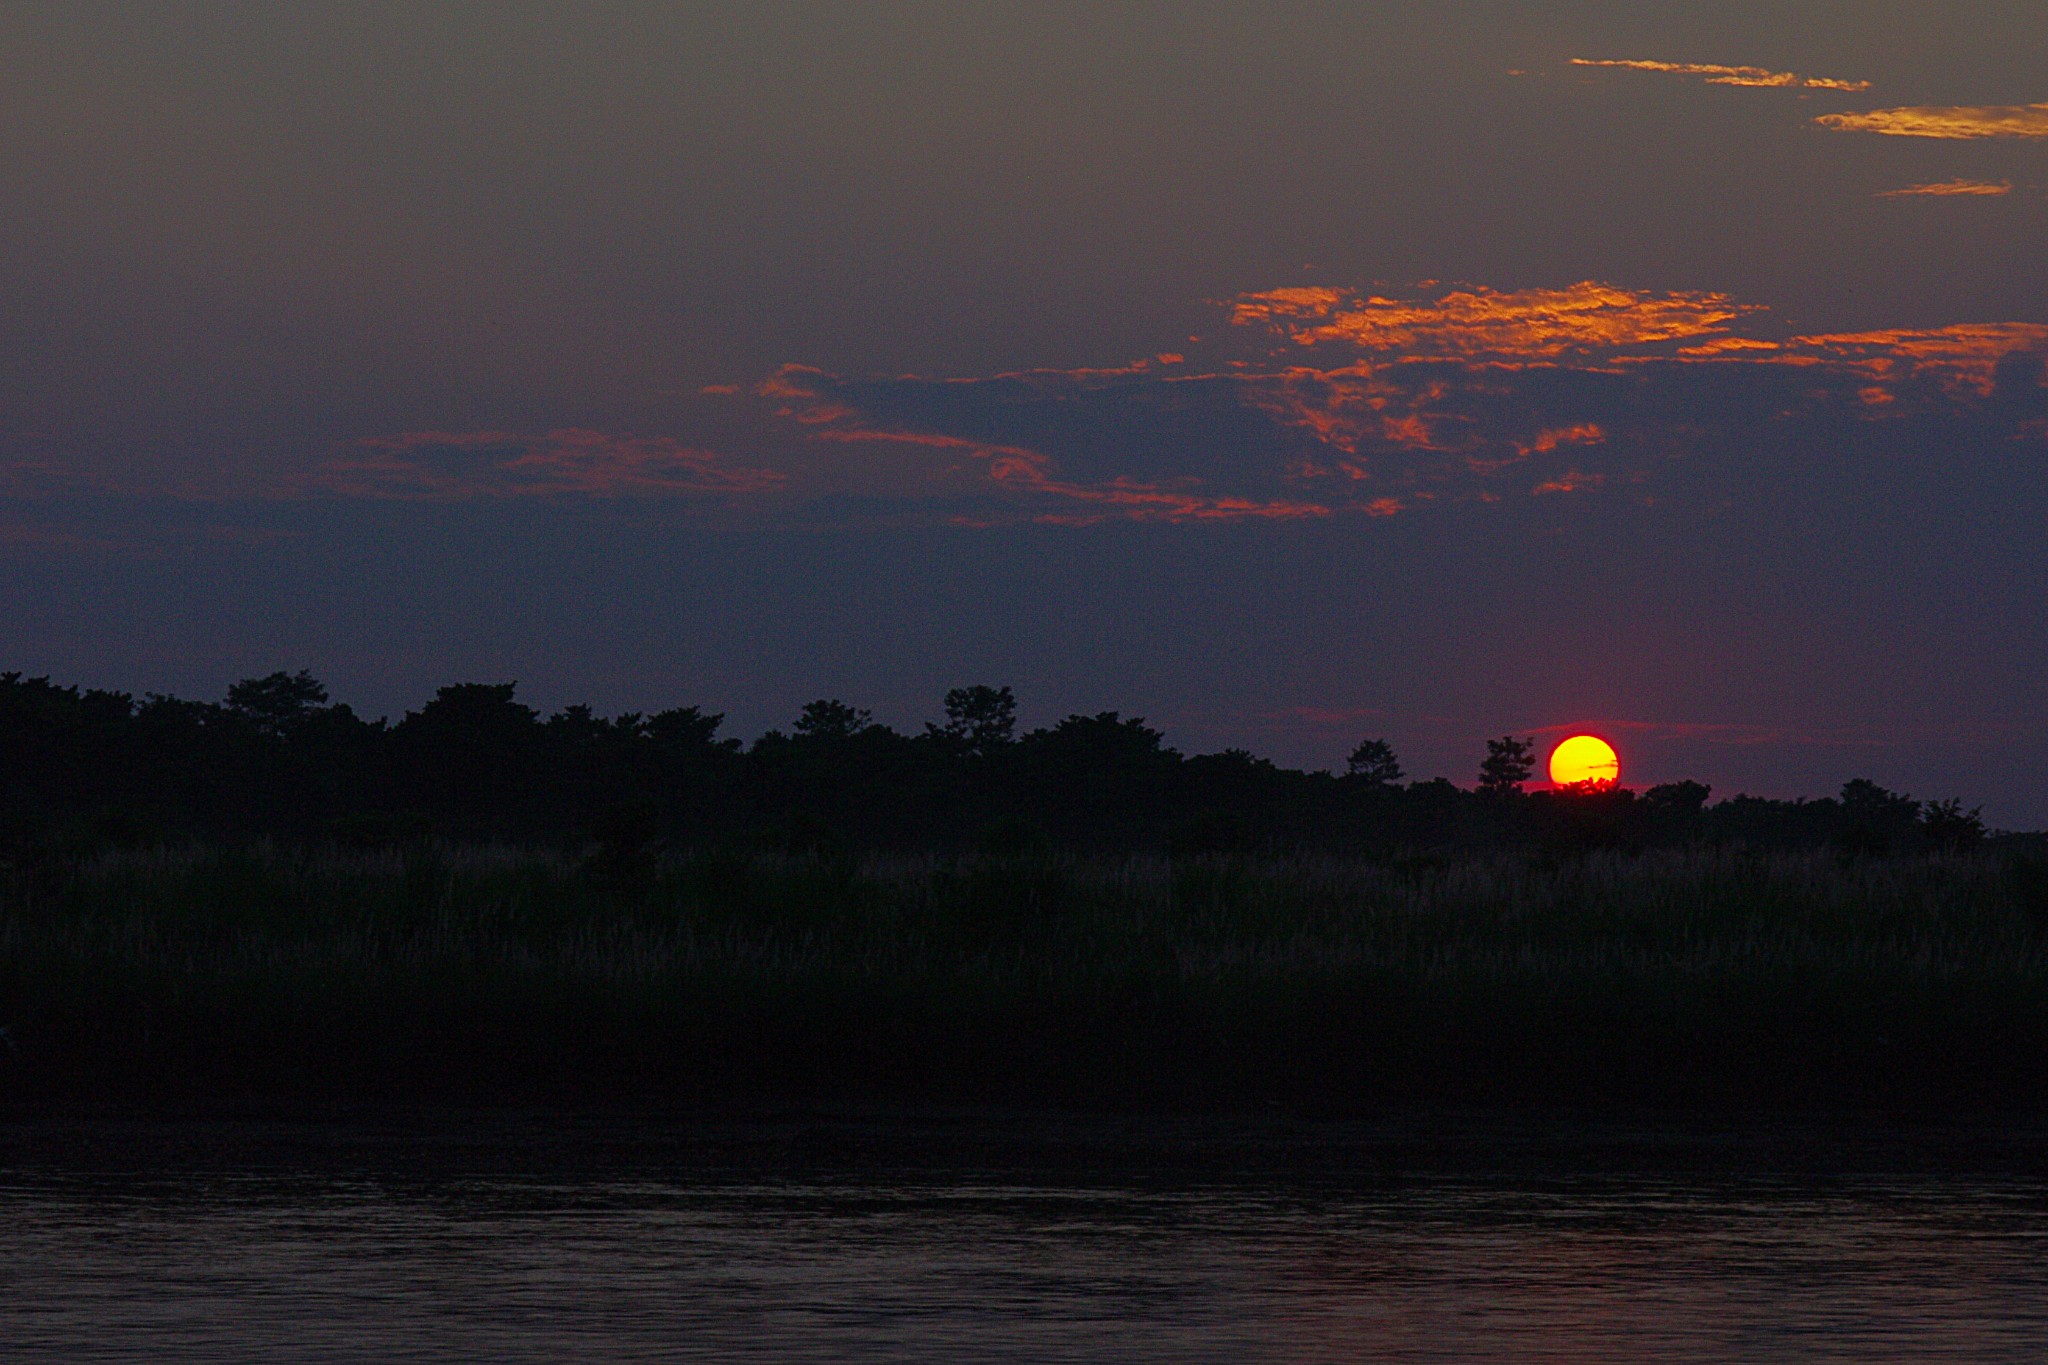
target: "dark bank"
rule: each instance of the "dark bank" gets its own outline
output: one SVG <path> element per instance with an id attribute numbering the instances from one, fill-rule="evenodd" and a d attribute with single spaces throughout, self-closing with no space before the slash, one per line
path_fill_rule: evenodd
<path id="1" fill-rule="evenodd" d="M 1661 1106 L 1733 1113 L 1822 1107 L 2029 1111 L 2048 1087 L 2048 880 L 2031 839 L 1986 835 L 1971 813 L 1852 781 L 1838 800 L 1708 803 L 1705 787 L 1524 792 L 1529 752 L 1511 737 L 1491 744 L 1478 790 L 1400 781 L 1392 751 L 1368 740 L 1346 775 L 1291 772 L 1241 754 L 1182 758 L 1138 721 L 1079 717 L 1017 739 L 1007 689 L 960 689 L 924 736 L 898 736 L 831 702 L 746 749 L 714 740 L 716 717 L 536 717 L 502 688 L 450 688 L 396 726 L 358 721 L 302 674 L 240 683 L 223 705 L 131 699 L 10 677 L 0 683 L 9 837 L 0 898 L 0 1100 L 13 1112 L 237 1113 L 428 1102 L 665 1109 L 734 1103 L 1013 1104 L 1101 1110 L 1261 1110 L 1343 1117 L 1390 1105 Z"/>

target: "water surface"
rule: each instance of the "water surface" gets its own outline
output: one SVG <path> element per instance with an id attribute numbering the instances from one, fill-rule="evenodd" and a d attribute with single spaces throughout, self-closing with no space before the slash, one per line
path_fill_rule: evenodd
<path id="1" fill-rule="evenodd" d="M 709 1160 L 697 1146 L 575 1162 L 580 1143 L 354 1146 L 345 1136 L 295 1148 L 218 1132 L 153 1161 L 150 1133 L 113 1148 L 47 1143 L 0 1166 L 0 1357 L 10 1361 L 796 1360 L 2035 1361 L 2048 1357 L 2048 1187 L 2024 1158 L 1945 1169 L 1939 1161 L 1783 1162 L 1756 1158 L 1564 1162 L 1525 1153 L 1432 1162 L 1370 1148 L 1305 1162 L 1163 1161 L 1136 1149 L 1086 1161 L 809 1159 Z"/>

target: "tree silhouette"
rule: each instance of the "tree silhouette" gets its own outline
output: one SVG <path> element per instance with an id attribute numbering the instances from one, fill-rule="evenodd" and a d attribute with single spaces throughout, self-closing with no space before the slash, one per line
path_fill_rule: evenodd
<path id="1" fill-rule="evenodd" d="M 541 782 L 551 773 L 538 750 L 543 728 L 536 711 L 515 700 L 516 684 L 465 683 L 442 687 L 418 712 L 409 713 L 393 730 L 401 776 L 393 795 L 396 810 L 426 808 L 466 836 L 518 828 L 548 804 Z"/>
<path id="2" fill-rule="evenodd" d="M 1363 739 L 1350 754 L 1347 761 L 1347 774 L 1372 787 L 1386 786 L 1400 781 L 1405 774 L 1391 745 L 1383 738 Z"/>
<path id="3" fill-rule="evenodd" d="M 279 671 L 260 678 L 245 679 L 232 685 L 226 695 L 226 709 L 248 720 L 265 733 L 280 734 L 291 729 L 328 701 L 327 689 L 305 669 L 294 674 Z"/>
<path id="4" fill-rule="evenodd" d="M 1017 757 L 1031 800 L 1061 832 L 1084 843 L 1103 845 L 1130 838 L 1130 832 L 1157 821 L 1167 808 L 1167 788 L 1182 759 L 1178 753 L 1163 746 L 1161 733 L 1145 725 L 1142 719 L 1104 711 L 1094 715 L 1071 714 L 1050 728 L 1033 731 L 1021 742 Z"/>
<path id="5" fill-rule="evenodd" d="M 661 751 L 672 753 L 700 753 L 714 749 L 733 751 L 740 747 L 737 739 L 717 740 L 716 733 L 724 719 L 723 713 L 706 713 L 696 705 L 659 711 L 645 719 L 643 731 Z"/>
<path id="6" fill-rule="evenodd" d="M 1520 791 L 1521 787 L 1533 774 L 1535 758 L 1534 738 L 1522 739 L 1511 735 L 1487 742 L 1487 756 L 1480 768 L 1479 787 L 1482 791 L 1498 794 Z"/>
<path id="7" fill-rule="evenodd" d="M 748 745 L 719 737 L 721 716 L 692 706 L 606 717 L 577 704 L 543 717 L 517 699 L 512 683 L 447 686 L 397 723 L 359 718 L 304 671 L 241 680 L 219 704 L 82 689 L 0 671 L 0 860 L 146 838 L 337 838 L 370 846 L 430 837 L 581 845 L 593 836 L 616 855 L 606 866 L 623 877 L 639 850 L 740 847 L 765 838 L 790 847 L 954 851 L 979 846 L 1180 852 L 1415 850 L 1434 858 L 1481 846 L 1636 847 L 1693 843 L 1775 849 L 1834 847 L 1845 855 L 2017 850 L 2021 837 L 1986 831 L 1980 813 L 1954 800 L 1923 803 L 1859 779 L 1831 799 L 1790 801 L 1738 796 L 1709 807 L 1703 783 L 1666 782 L 1635 798 L 1628 791 L 1510 798 L 1539 768 L 1533 739 L 1509 736 L 1489 741 L 1478 793 L 1443 780 L 1407 783 L 1385 739 L 1358 742 L 1342 776 L 1284 768 L 1242 750 L 1183 757 L 1141 720 L 1113 712 L 1078 716 L 1020 735 L 1010 688 L 962 687 L 946 693 L 944 716 L 913 740 L 839 699 L 810 702 L 791 733 L 773 730 Z"/>
<path id="8" fill-rule="evenodd" d="M 821 699 L 806 703 L 792 729 L 798 738 L 827 741 L 851 739 L 872 725 L 872 714 L 864 709 L 856 708 L 836 699 Z"/>
<path id="9" fill-rule="evenodd" d="M 1154 766 L 1162 760 L 1178 760 L 1178 754 L 1163 746 L 1161 733 L 1147 726 L 1141 717 L 1125 718 L 1115 711 L 1087 715 L 1071 714 L 1049 730 L 1036 731 L 1029 737 L 1037 752 L 1105 772 L 1140 770 Z"/>
<path id="10" fill-rule="evenodd" d="M 1017 702 L 1009 686 L 998 688 L 976 685 L 948 690 L 943 702 L 947 721 L 943 727 L 930 727 L 932 731 L 972 753 L 985 754 L 1013 742 Z"/>
<path id="11" fill-rule="evenodd" d="M 416 713 L 408 713 L 399 730 L 435 742 L 479 750 L 510 744 L 525 746 L 531 730 L 539 723 L 536 711 L 514 700 L 517 684 L 465 683 L 439 687 L 434 698 Z"/>

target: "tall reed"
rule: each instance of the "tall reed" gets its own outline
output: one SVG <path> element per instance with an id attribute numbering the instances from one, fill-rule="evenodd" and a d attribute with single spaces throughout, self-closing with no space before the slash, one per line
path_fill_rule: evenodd
<path id="1" fill-rule="evenodd" d="M 372 853 L 260 845 L 119 852 L 69 867 L 14 869 L 0 897 L 0 1094 L 22 1103 L 243 1103 L 267 1097 L 543 1101 L 861 1098 L 1134 1105 L 1283 1105 L 1340 1112 L 1387 1102 L 2030 1105 L 2048 1090 L 2048 941 L 1995 858 L 1871 860 L 1703 849 L 1537 862 L 1518 857 L 1377 862 L 1324 859 L 837 858 L 712 850 L 644 862 L 459 846 Z"/>

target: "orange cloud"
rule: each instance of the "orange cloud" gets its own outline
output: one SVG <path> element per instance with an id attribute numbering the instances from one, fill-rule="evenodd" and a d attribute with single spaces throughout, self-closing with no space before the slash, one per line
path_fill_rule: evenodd
<path id="1" fill-rule="evenodd" d="M 1981 323 L 1930 329 L 1900 329 L 1793 337 L 1785 346 L 1794 355 L 1804 352 L 1815 362 L 1832 362 L 1886 381 L 1918 376 L 1933 378 L 1949 390 L 1985 396 L 1992 392 L 1998 363 L 2012 353 L 2048 350 L 2048 325 L 2021 323 Z"/>
<path id="2" fill-rule="evenodd" d="M 1586 422 L 1542 431 L 1529 443 L 1517 445 L 1517 450 L 1523 455 L 1552 453 L 1562 445 L 1586 445 L 1603 443 L 1607 434 L 1598 424 Z"/>
<path id="3" fill-rule="evenodd" d="M 2010 181 L 1990 182 L 1957 179 L 1948 181 L 1915 185 L 1877 192 L 1877 197 L 1940 196 L 1964 196 L 1975 197 L 2008 195 L 2013 187 Z"/>
<path id="4" fill-rule="evenodd" d="M 1286 287 L 1238 296 L 1233 302 L 1232 323 L 1238 325 L 1273 322 L 1286 318 L 1324 317 L 1333 312 L 1347 297 L 1345 291 L 1329 287 L 1309 286 L 1305 287 Z"/>
<path id="5" fill-rule="evenodd" d="M 1762 339 L 1737 336 L 1728 336 L 1713 339 L 1696 345 L 1680 348 L 1676 353 L 1678 357 L 1697 358 L 1711 358 L 1755 352 L 1777 352 L 1782 350 L 1781 343 Z"/>
<path id="6" fill-rule="evenodd" d="M 825 402 L 812 379 L 824 377 L 824 372 L 813 367 L 786 363 L 773 374 L 756 384 L 754 392 L 758 396 L 782 401 L 776 414 L 811 426 L 844 420 L 858 415 L 853 407 Z"/>
<path id="7" fill-rule="evenodd" d="M 1767 399 L 1780 416 L 1877 423 L 1978 401 L 2025 376 L 2005 362 L 2015 353 L 2048 353 L 2048 325 L 2010 322 L 1783 337 L 1737 333 L 1760 308 L 1719 293 L 1638 291 L 1590 281 L 1555 289 L 1504 290 L 1427 283 L 1405 298 L 1324 285 L 1251 292 L 1225 302 L 1240 337 L 1283 362 L 1157 359 L 1102 369 L 1039 369 L 979 377 L 846 380 L 788 365 L 754 389 L 814 442 L 837 443 L 848 457 L 834 460 L 817 444 L 804 469 L 829 468 L 848 490 L 911 500 L 973 525 L 1032 520 L 1081 525 L 1117 519 L 1177 522 L 1395 516 L 1409 509 L 1636 486 L 1656 446 L 1710 438 L 1729 393 L 1745 413 Z M 1701 367 L 1783 367 L 1798 373 L 1739 381 L 1730 373 L 1695 386 L 1682 373 Z M 2016 424 L 2037 411 L 2022 401 L 1978 414 Z M 1328 344 L 1308 365 L 1300 348 Z"/>
<path id="8" fill-rule="evenodd" d="M 1759 309 L 1711 292 L 1636 292 L 1588 280 L 1560 289 L 1531 289 L 1503 292 L 1481 287 L 1452 290 L 1433 299 L 1401 300 L 1374 295 L 1362 297 L 1331 289 L 1294 289 L 1242 295 L 1234 303 L 1232 320 L 1240 324 L 1265 322 L 1282 330 L 1298 345 L 1345 342 L 1367 350 L 1396 352 L 1407 358 L 1451 358 L 1516 363 L 1548 363 L 1575 352 L 1709 336 L 1724 330 L 1727 323 Z"/>
<path id="9" fill-rule="evenodd" d="M 1445 385 L 1402 386 L 1365 364 L 1324 370 L 1296 366 L 1274 374 L 1242 375 L 1241 399 L 1286 425 L 1304 429 L 1322 444 L 1355 457 L 1366 443 L 1376 442 L 1418 451 L 1444 451 L 1460 445 L 1441 430 L 1447 419 L 1429 410 L 1431 404 L 1447 395 Z M 1362 462 L 1345 459 L 1331 468 L 1303 468 L 1304 476 L 1339 474 L 1356 480 L 1370 477 Z"/>
<path id="10" fill-rule="evenodd" d="M 1959 140 L 1989 138 L 2048 138 L 2048 103 L 2025 105 L 1960 106 L 1926 106 L 1891 108 L 1855 113 L 1821 115 L 1814 122 L 1838 131 L 1863 132 L 1892 136 Z"/>
<path id="11" fill-rule="evenodd" d="M 1571 470 L 1555 479 L 1535 485 L 1531 494 L 1540 495 L 1575 492 L 1602 486 L 1606 476 L 1596 473 L 1590 474 Z"/>
<path id="12" fill-rule="evenodd" d="M 1957 324 L 1927 329 L 1887 329 L 1853 333 L 1798 335 L 1782 342 L 1730 336 L 1679 349 L 1673 358 L 1690 362 L 1728 361 L 1814 367 L 1832 365 L 1865 375 L 1881 384 L 1914 377 L 1931 378 L 1956 395 L 1987 396 L 1993 389 L 1997 367 L 2009 354 L 2048 351 L 2048 324 L 2001 322 Z M 1868 405 L 1890 403 L 1895 395 L 1880 386 L 1865 386 L 1858 395 Z"/>
<path id="13" fill-rule="evenodd" d="M 1823 77 L 1806 77 L 1799 74 L 1751 66 L 1736 66 L 1706 63 L 1681 63 L 1636 59 L 1599 59 L 1571 58 L 1570 65 L 1585 67 L 1618 68 L 1655 73 L 1703 77 L 1707 83 L 1749 87 L 1821 89 L 1852 92 L 1869 90 L 1871 82 Z"/>
<path id="14" fill-rule="evenodd" d="M 329 462 L 308 484 L 312 490 L 356 496 L 456 500 L 571 494 L 596 496 L 761 493 L 782 487 L 786 476 L 770 470 L 729 466 L 719 455 L 666 438 L 628 437 L 569 427 L 534 436 L 494 431 L 458 433 L 423 431 L 359 442 L 350 454 Z"/>

